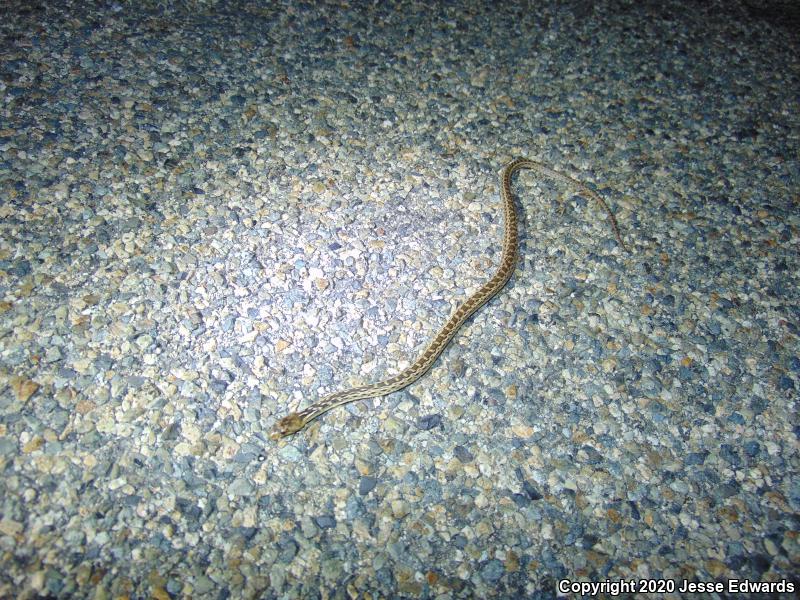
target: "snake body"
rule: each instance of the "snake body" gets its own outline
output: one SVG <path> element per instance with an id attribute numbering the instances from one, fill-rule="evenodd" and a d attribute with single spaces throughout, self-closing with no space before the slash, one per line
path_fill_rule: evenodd
<path id="1" fill-rule="evenodd" d="M 517 170 L 530 169 L 544 177 L 576 186 L 582 194 L 599 203 L 608 215 L 615 237 L 622 248 L 626 251 L 615 217 L 603 199 L 593 191 L 575 179 L 535 161 L 525 158 L 517 158 L 505 165 L 500 173 L 501 183 L 501 197 L 505 221 L 502 254 L 499 267 L 492 277 L 460 305 L 414 363 L 397 375 L 382 381 L 333 393 L 302 410 L 292 413 L 281 419 L 274 425 L 270 438 L 276 439 L 293 434 L 324 413 L 334 408 L 354 401 L 387 395 L 404 388 L 416 381 L 428 371 L 467 319 L 501 290 L 514 272 L 518 248 L 518 220 L 511 191 L 511 177 Z"/>

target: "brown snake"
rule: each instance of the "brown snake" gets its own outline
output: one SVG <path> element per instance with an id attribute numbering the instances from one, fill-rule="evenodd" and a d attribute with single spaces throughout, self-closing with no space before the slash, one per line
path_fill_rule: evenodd
<path id="1" fill-rule="evenodd" d="M 588 198 L 597 201 L 608 214 L 615 237 L 623 250 L 628 251 L 622 239 L 615 217 L 603 199 L 593 191 L 577 180 L 530 159 L 518 158 L 508 163 L 501 171 L 501 197 L 504 211 L 505 223 L 502 256 L 499 268 L 492 278 L 460 305 L 415 362 L 396 376 L 371 384 L 352 388 L 331 394 L 302 410 L 288 415 L 274 425 L 270 438 L 276 439 L 293 434 L 324 413 L 336 407 L 358 400 L 381 396 L 403 389 L 417 380 L 429 370 L 466 320 L 504 287 L 514 271 L 518 245 L 517 216 L 511 192 L 511 176 L 520 169 L 530 169 L 544 177 L 574 185 Z"/>

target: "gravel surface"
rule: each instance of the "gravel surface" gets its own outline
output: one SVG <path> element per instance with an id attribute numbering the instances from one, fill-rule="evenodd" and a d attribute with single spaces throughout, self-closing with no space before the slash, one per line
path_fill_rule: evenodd
<path id="1" fill-rule="evenodd" d="M 683 581 L 725 584 L 762 582 L 776 592 L 800 570 L 800 479 L 798 475 L 800 143 L 798 38 L 767 2 L 618 2 L 404 2 L 4 2 L 0 36 L 0 598 L 552 598 L 562 580 L 661 586 L 659 597 L 678 598 Z M 502 234 L 498 172 L 513 156 L 528 156 L 579 179 L 601 194 L 615 214 L 630 254 L 617 245 L 606 213 L 567 186 L 538 180 L 529 170 L 515 176 L 513 189 L 521 216 L 520 260 L 509 285 L 468 322 L 428 375 L 402 392 L 333 410 L 298 435 L 276 443 L 267 436 L 276 419 L 338 389 L 391 376 L 409 364 L 465 297 L 483 283 L 498 264 Z"/>

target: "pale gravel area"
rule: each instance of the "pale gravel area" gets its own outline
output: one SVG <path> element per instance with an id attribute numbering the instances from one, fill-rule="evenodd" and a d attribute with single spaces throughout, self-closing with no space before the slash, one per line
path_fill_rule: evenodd
<path id="1" fill-rule="evenodd" d="M 561 580 L 633 582 L 642 580 L 792 582 L 800 562 L 797 391 L 800 384 L 798 62 L 796 32 L 764 2 L 370 3 L 111 2 L 4 3 L 0 86 L 0 598 L 551 598 Z M 293 438 L 274 444 L 267 435 L 275 419 L 331 391 L 392 375 L 409 364 L 455 308 L 498 265 L 501 230 L 498 171 L 508 159 L 526 155 L 585 181 L 609 202 L 631 253 L 621 251 L 603 211 L 570 190 L 522 172 L 513 181 L 521 218 L 521 258 L 509 286 L 469 321 L 426 377 L 402 392 L 336 409 Z"/>

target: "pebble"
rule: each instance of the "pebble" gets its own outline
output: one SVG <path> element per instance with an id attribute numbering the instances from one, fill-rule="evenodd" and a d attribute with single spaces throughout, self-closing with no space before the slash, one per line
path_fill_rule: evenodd
<path id="1" fill-rule="evenodd" d="M 366 495 L 374 489 L 377 484 L 377 479 L 369 476 L 365 476 L 360 479 L 359 484 L 359 495 Z"/>

